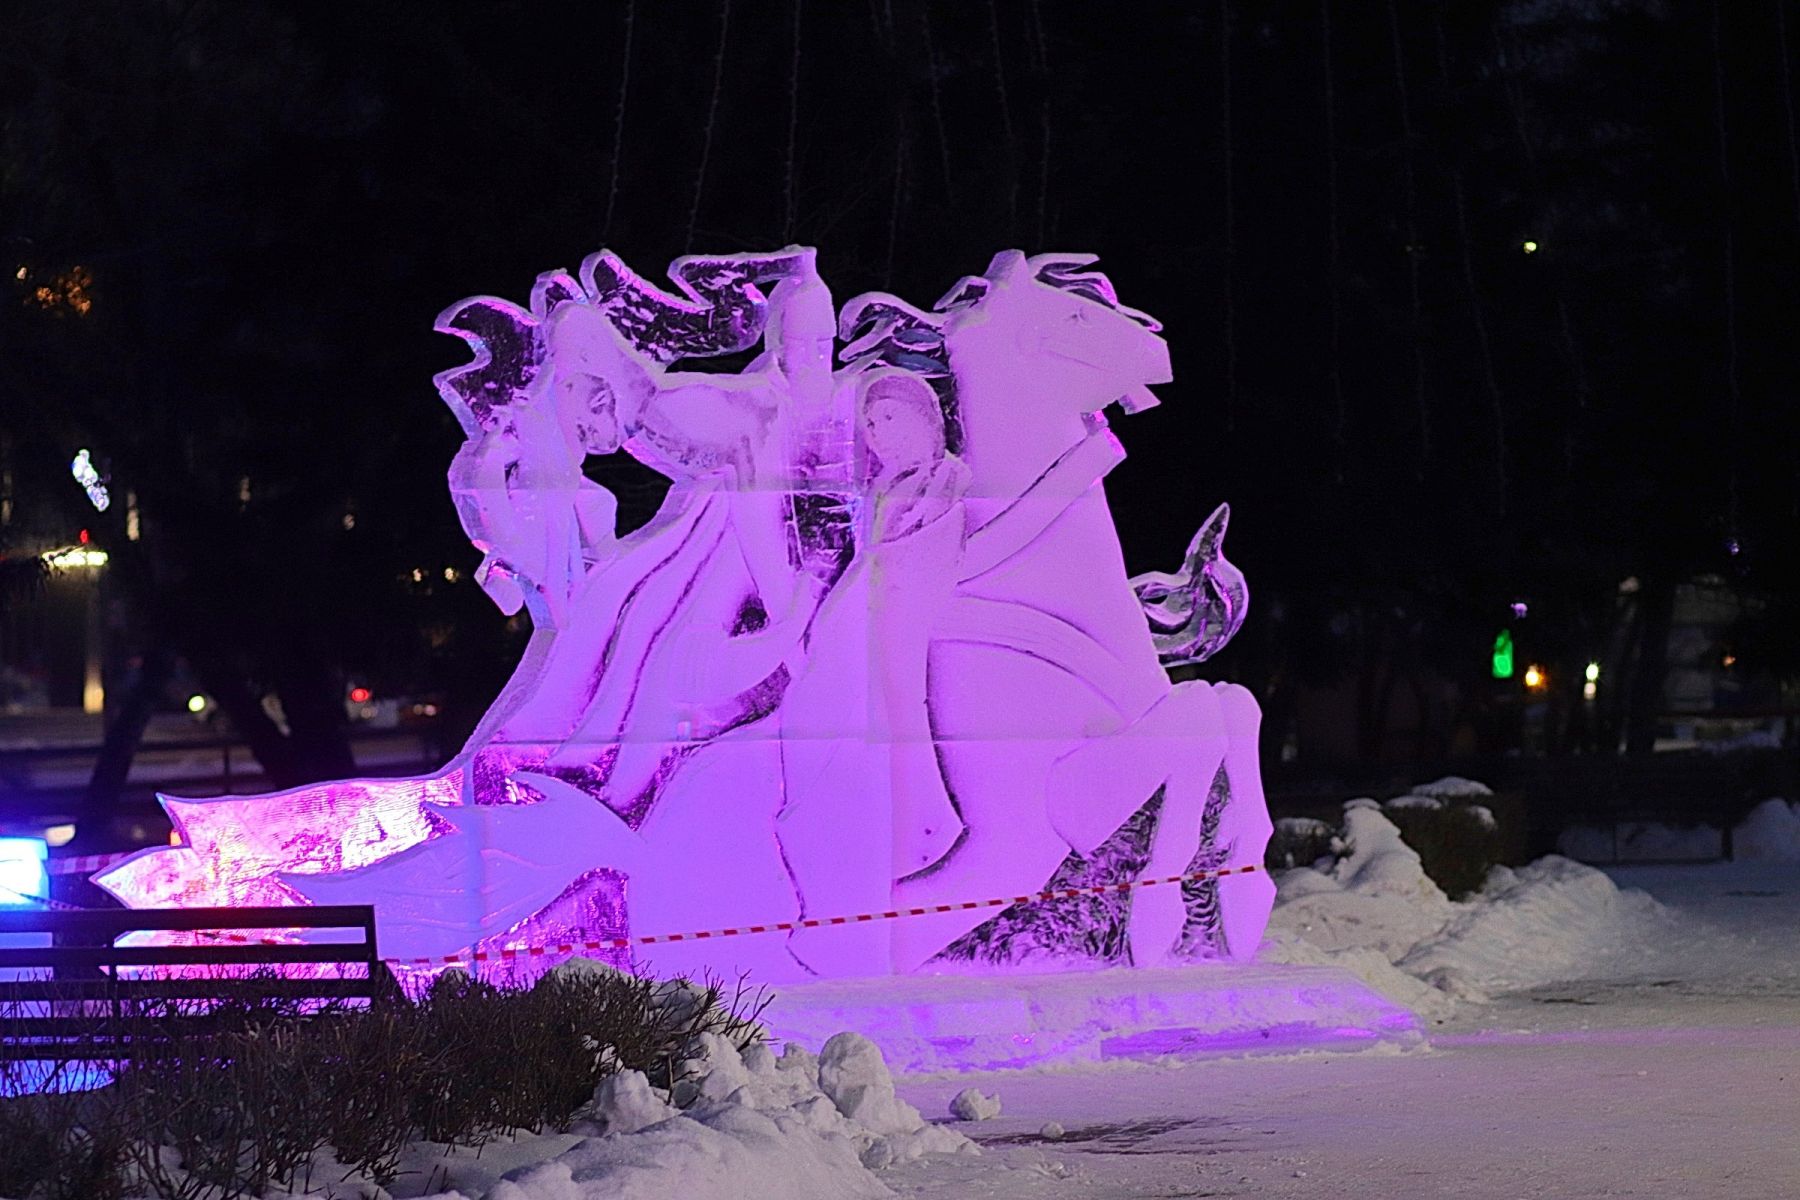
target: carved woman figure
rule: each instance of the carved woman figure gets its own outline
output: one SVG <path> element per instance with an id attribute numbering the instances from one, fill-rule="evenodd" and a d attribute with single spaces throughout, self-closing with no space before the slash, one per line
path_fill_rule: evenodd
<path id="1" fill-rule="evenodd" d="M 858 428 L 864 487 L 857 556 L 822 604 L 805 640 L 805 661 L 780 710 L 786 802 L 776 827 L 806 915 L 829 916 L 881 910 L 890 904 L 892 881 L 932 866 L 954 845 L 962 829 L 937 760 L 928 705 L 926 666 L 933 615 L 953 589 L 963 551 L 967 467 L 946 452 L 942 411 L 931 385 L 902 371 L 874 371 L 861 379 Z M 884 973 L 890 969 L 885 925 L 800 930 L 789 946 L 805 966 L 827 976 Z"/>

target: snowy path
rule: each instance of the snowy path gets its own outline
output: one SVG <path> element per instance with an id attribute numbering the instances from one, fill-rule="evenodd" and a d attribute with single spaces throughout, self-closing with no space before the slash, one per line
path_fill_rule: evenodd
<path id="1" fill-rule="evenodd" d="M 1608 977 L 1541 988 L 1464 1010 L 1434 1033 L 1433 1048 L 1419 1053 L 1224 1061 L 1053 1074 L 1011 1074 L 901 1085 L 902 1094 L 928 1114 L 943 1113 L 953 1092 L 971 1084 L 1002 1095 L 1002 1117 L 964 1128 L 988 1148 L 982 1159 L 914 1165 L 888 1173 L 884 1180 L 903 1196 L 956 1198 L 1188 1196 L 1574 1198 L 1599 1196 L 1792 1200 L 1800 1195 L 1800 866 L 1635 868 L 1614 873 L 1621 886 L 1642 887 L 1683 917 L 1665 941 L 1608 962 Z M 1065 1128 L 1061 1138 L 1043 1134 L 1053 1120 Z"/>

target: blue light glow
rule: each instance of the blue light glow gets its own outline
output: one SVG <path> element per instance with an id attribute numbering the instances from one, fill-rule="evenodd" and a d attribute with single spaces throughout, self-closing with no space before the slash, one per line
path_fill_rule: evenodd
<path id="1" fill-rule="evenodd" d="M 47 846 L 42 838 L 9 837 L 0 839 L 0 907 L 38 906 L 33 902 L 48 899 Z"/>

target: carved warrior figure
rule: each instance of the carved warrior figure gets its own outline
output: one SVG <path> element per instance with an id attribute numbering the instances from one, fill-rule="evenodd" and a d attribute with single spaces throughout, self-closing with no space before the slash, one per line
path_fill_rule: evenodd
<path id="1" fill-rule="evenodd" d="M 1270 829 L 1257 774 L 1255 700 L 1235 685 L 1169 684 L 1164 665 L 1203 661 L 1235 634 L 1248 601 L 1242 578 L 1223 557 L 1224 506 L 1199 530 L 1179 573 L 1127 578 L 1102 480 L 1124 457 L 1103 410 L 1141 411 L 1171 374 L 1157 323 L 1122 305 L 1089 256 L 1002 254 L 927 311 L 876 293 L 835 311 L 810 249 L 676 261 L 676 295 L 645 283 L 608 252 L 538 280 L 528 308 L 482 297 L 449 308 L 437 326 L 469 343 L 474 359 L 436 380 L 469 437 L 449 472 L 460 520 L 484 558 L 477 579 L 506 612 L 528 608 L 535 632 L 520 667 L 460 756 L 428 778 L 319 784 L 268 797 L 165 801 L 184 844 L 135 856 L 97 879 L 130 904 L 374 903 L 385 952 L 403 960 L 506 947 L 758 925 L 1030 893 L 1071 875 L 1112 882 L 1260 861 Z M 657 970 L 749 969 L 765 980 L 933 969 L 934 962 L 1093 958 L 1144 965 L 1254 953 L 1273 897 L 1266 877 L 1138 889 L 1102 930 L 1047 903 L 645 948 L 635 959 Z M 612 496 L 582 474 L 586 457 L 622 450 L 672 479 L 666 502 L 649 525 L 618 537 Z M 761 340 L 764 352 L 740 373 L 680 372 L 679 360 L 745 351 Z"/>

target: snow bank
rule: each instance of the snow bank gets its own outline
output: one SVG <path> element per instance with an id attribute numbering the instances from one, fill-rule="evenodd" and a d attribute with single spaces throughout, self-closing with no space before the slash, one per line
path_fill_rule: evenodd
<path id="1" fill-rule="evenodd" d="M 1303 867 L 1280 874 L 1273 927 L 1299 934 L 1326 952 L 1374 948 L 1392 960 L 1448 922 L 1453 905 L 1423 871 L 1418 853 L 1403 842 L 1397 828 L 1372 800 L 1353 800 L 1345 806 L 1343 842 L 1347 851 L 1327 872 Z"/>
<path id="2" fill-rule="evenodd" d="M 763 1200 L 854 1200 L 892 1195 L 875 1172 L 933 1154 L 974 1155 L 975 1145 L 953 1129 L 927 1122 L 914 1107 L 899 1098 L 879 1047 L 856 1033 L 839 1033 L 815 1055 L 792 1045 L 778 1058 L 762 1043 L 740 1050 L 723 1035 L 702 1032 L 677 1070 L 672 1094 L 657 1090 L 640 1071 L 623 1070 L 603 1081 L 566 1134 L 524 1137 L 476 1156 L 429 1146 L 414 1147 L 403 1173 L 470 1200 Z"/>
<path id="3" fill-rule="evenodd" d="M 1337 966 L 1352 972 L 1380 994 L 1425 1016 L 1445 1016 L 1454 1003 L 1446 993 L 1394 965 L 1449 922 L 1455 906 L 1422 871 L 1419 855 L 1402 841 L 1398 830 L 1373 800 L 1361 799 L 1346 803 L 1343 840 L 1346 853 L 1325 871 L 1304 867 L 1281 873 L 1263 958 L 1278 963 Z"/>
<path id="4" fill-rule="evenodd" d="M 1451 902 L 1423 871 L 1418 854 L 1402 841 L 1398 829 L 1373 800 L 1354 800 L 1345 805 L 1344 855 L 1324 870 L 1304 868 L 1281 872 L 1265 960 L 1348 968 L 1380 993 L 1427 1016 L 1444 1017 L 1462 1001 L 1483 1001 L 1491 995 L 1590 974 L 1599 961 L 1637 944 L 1667 922 L 1666 912 L 1645 893 L 1619 890 L 1603 872 L 1554 855 L 1516 871 L 1495 867 L 1480 891 L 1464 902 Z"/>
<path id="5" fill-rule="evenodd" d="M 1445 927 L 1409 951 L 1398 964 L 1402 970 L 1425 979 L 1451 978 L 1489 993 L 1523 989 L 1591 974 L 1598 964 L 1613 959 L 1620 948 L 1641 945 L 1667 917 L 1662 907 L 1642 891 L 1619 889 L 1605 873 L 1563 857 L 1549 856 L 1516 870 L 1495 866 L 1479 894 L 1458 906 Z"/>
<path id="6" fill-rule="evenodd" d="M 1411 808 L 1418 808 L 1432 810 L 1442 810 L 1445 806 L 1444 801 L 1438 797 L 1415 793 L 1389 799 L 1382 806 L 1384 810 Z"/>
<path id="7" fill-rule="evenodd" d="M 1734 831 L 1733 842 L 1734 856 L 1737 860 L 1800 863 L 1800 804 L 1771 798 L 1756 807 Z"/>
<path id="8" fill-rule="evenodd" d="M 1444 799 L 1455 798 L 1464 799 L 1490 796 L 1494 794 L 1491 788 L 1480 782 L 1456 776 L 1447 776 L 1430 783 L 1415 786 L 1412 790 L 1413 794 Z"/>

